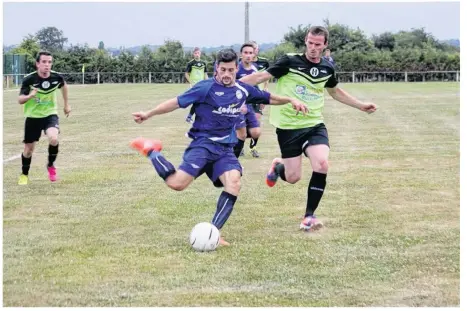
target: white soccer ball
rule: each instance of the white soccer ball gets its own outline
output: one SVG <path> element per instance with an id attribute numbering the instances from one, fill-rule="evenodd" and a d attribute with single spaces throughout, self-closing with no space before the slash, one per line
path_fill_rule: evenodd
<path id="1" fill-rule="evenodd" d="M 220 234 L 218 229 L 212 224 L 207 222 L 202 222 L 204 223 L 199 223 L 193 227 L 190 236 L 190 243 L 194 250 L 202 252 L 215 250 L 219 244 Z"/>

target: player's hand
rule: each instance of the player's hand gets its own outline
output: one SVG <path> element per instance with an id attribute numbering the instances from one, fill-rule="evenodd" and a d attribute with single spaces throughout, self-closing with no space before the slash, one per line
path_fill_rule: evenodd
<path id="1" fill-rule="evenodd" d="M 71 108 L 69 104 L 65 104 L 64 107 L 64 113 L 67 118 L 71 112 Z"/>
<path id="2" fill-rule="evenodd" d="M 263 110 L 264 110 L 265 106 L 265 104 L 260 104 L 260 109 Z"/>
<path id="3" fill-rule="evenodd" d="M 369 115 L 377 110 L 377 106 L 373 103 L 369 102 L 365 102 L 360 108 L 360 110 L 368 113 Z"/>
<path id="4" fill-rule="evenodd" d="M 248 108 L 246 104 L 242 104 L 241 108 L 240 106 L 240 111 L 242 114 L 246 114 L 248 112 Z"/>
<path id="5" fill-rule="evenodd" d="M 134 118 L 134 121 L 139 124 L 140 124 L 144 121 L 148 119 L 148 114 L 146 112 L 142 112 L 143 111 L 139 112 L 133 113 L 132 114 Z"/>
<path id="6" fill-rule="evenodd" d="M 305 116 L 308 112 L 308 107 L 303 103 L 296 99 L 292 99 L 292 101 L 290 103 L 295 110 L 297 111 L 297 116 L 301 111 Z"/>

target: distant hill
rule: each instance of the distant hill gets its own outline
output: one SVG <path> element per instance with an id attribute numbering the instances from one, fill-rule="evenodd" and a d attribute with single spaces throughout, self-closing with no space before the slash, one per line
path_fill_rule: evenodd
<path id="1" fill-rule="evenodd" d="M 234 44 L 229 46 L 225 45 L 212 47 L 201 47 L 202 53 L 209 54 L 214 53 L 224 48 L 233 48 L 235 51 L 239 51 L 241 44 Z M 266 51 L 272 49 L 278 45 L 274 43 L 267 43 L 265 44 L 260 44 L 260 51 Z M 135 46 L 133 47 L 124 48 L 124 49 L 134 55 L 138 54 L 141 50 L 143 46 Z M 119 56 L 121 48 L 116 48 L 110 47 L 105 49 L 114 56 Z M 154 51 L 158 49 L 162 45 L 148 45 L 151 50 Z M 191 53 L 194 47 L 182 47 L 186 53 Z"/>
<path id="2" fill-rule="evenodd" d="M 445 43 L 446 43 L 452 46 L 454 46 L 460 48 L 460 40 L 458 39 L 452 39 L 448 40 L 444 40 L 440 42 Z"/>

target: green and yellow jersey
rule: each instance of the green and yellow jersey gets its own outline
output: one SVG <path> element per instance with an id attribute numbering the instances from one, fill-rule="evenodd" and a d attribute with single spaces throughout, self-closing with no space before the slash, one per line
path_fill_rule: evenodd
<path id="1" fill-rule="evenodd" d="M 190 81 L 192 85 L 196 84 L 200 81 L 205 79 L 205 74 L 207 71 L 207 67 L 206 62 L 205 62 L 201 60 L 198 61 L 194 59 L 187 64 L 186 72 L 189 73 Z"/>
<path id="2" fill-rule="evenodd" d="M 57 114 L 57 90 L 61 88 L 65 83 L 64 78 L 58 73 L 54 71 L 51 71 L 49 77 L 45 78 L 40 77 L 36 71 L 24 77 L 20 91 L 20 95 L 28 95 L 33 88 L 37 88 L 37 92 L 35 98 L 32 98 L 25 102 L 23 106 L 24 116 L 31 118 L 43 118 L 52 115 Z"/>
<path id="3" fill-rule="evenodd" d="M 299 129 L 312 127 L 324 121 L 322 113 L 324 106 L 324 92 L 325 88 L 334 88 L 338 83 L 333 66 L 326 60 L 322 58 L 319 63 L 313 63 L 308 60 L 304 54 L 287 54 L 281 58 L 271 67 L 266 70 L 277 79 L 276 93 L 280 95 L 298 99 L 307 105 L 309 112 L 307 115 L 297 114 L 290 104 L 270 107 L 270 123 L 277 128 L 284 129 Z"/>

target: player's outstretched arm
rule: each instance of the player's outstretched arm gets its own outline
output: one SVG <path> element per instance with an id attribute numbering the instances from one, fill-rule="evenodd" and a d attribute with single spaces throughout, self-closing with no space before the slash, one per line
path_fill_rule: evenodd
<path id="1" fill-rule="evenodd" d="M 369 102 L 363 102 L 354 97 L 339 87 L 335 87 L 333 88 L 327 88 L 327 90 L 330 96 L 334 99 L 342 103 L 358 109 L 365 112 L 369 113 L 373 113 L 377 110 L 377 106 L 373 103 Z"/>
<path id="2" fill-rule="evenodd" d="M 240 81 L 250 85 L 254 86 L 269 80 L 272 76 L 269 72 L 265 71 L 261 71 L 263 72 L 257 72 L 253 74 L 245 76 L 238 81 Z"/>
<path id="3" fill-rule="evenodd" d="M 304 115 L 308 113 L 308 107 L 303 103 L 296 99 L 288 97 L 282 96 L 276 94 L 270 93 L 270 99 L 269 104 L 272 105 L 282 105 L 290 103 L 292 106 L 297 112 L 297 114 L 301 111 Z"/>
<path id="4" fill-rule="evenodd" d="M 152 116 L 159 115 L 171 112 L 179 108 L 178 98 L 176 97 L 171 99 L 170 99 L 160 104 L 152 110 L 146 112 L 142 112 L 144 111 L 132 113 L 132 114 L 136 123 L 141 123 L 146 120 L 152 117 Z"/>

